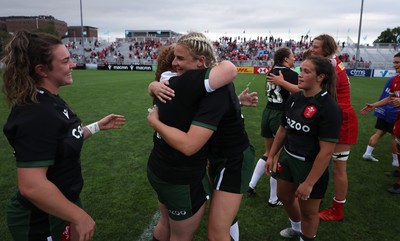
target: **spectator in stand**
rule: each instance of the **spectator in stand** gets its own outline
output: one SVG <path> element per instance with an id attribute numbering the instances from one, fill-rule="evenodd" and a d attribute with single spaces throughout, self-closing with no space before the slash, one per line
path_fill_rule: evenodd
<path id="1" fill-rule="evenodd" d="M 380 161 L 372 155 L 372 151 L 373 152 L 378 142 L 387 132 L 391 134 L 392 161 L 392 165 L 397 167 L 399 165 L 398 160 L 397 153 L 397 149 L 395 139 L 393 132 L 394 123 L 396 119 L 398 110 L 398 106 L 388 105 L 384 105 L 386 106 L 377 107 L 374 112 L 374 114 L 377 118 L 375 126 L 376 132 L 370 138 L 365 152 L 362 157 L 365 160 L 375 162 Z M 379 101 L 389 96 L 390 87 L 394 77 L 389 78 L 384 87 L 381 95 L 378 101 Z M 398 61 L 393 61 L 395 69 L 400 73 L 400 68 L 396 65 L 400 65 L 400 63 L 395 64 Z"/>
<path id="2" fill-rule="evenodd" d="M 262 116 L 261 127 L 261 135 L 264 139 L 265 151 L 263 155 L 258 161 L 254 170 L 247 192 L 250 196 L 255 195 L 255 189 L 258 181 L 265 172 L 265 165 L 268 155 L 269 150 L 270 150 L 280 123 L 286 101 L 291 94 L 301 90 L 297 87 L 298 79 L 298 74 L 293 71 L 295 59 L 292 51 L 287 47 L 282 47 L 276 51 L 274 58 L 274 64 L 267 76 L 270 75 L 266 82 L 266 94 L 268 98 L 268 101 Z M 275 175 L 270 175 L 270 195 L 268 205 L 272 207 L 281 206 L 282 204 L 278 199 L 276 192 L 276 182 Z M 274 157 L 277 159 L 278 155 Z"/>
<path id="3" fill-rule="evenodd" d="M 392 82 L 390 88 L 390 92 L 389 96 L 377 102 L 370 104 L 366 104 L 366 106 L 361 110 L 361 114 L 366 114 L 378 107 L 387 105 L 388 104 L 395 106 L 400 106 L 400 53 L 397 53 L 393 59 L 393 65 L 396 71 L 397 75 L 393 77 Z M 399 112 L 394 125 L 393 131 L 397 147 L 397 153 L 400 154 L 400 117 Z M 400 178 L 393 186 L 388 189 L 388 192 L 396 194 L 400 194 Z M 400 165 L 396 170 L 387 172 L 385 172 L 385 175 L 393 177 L 400 177 Z"/>
<path id="4" fill-rule="evenodd" d="M 331 208 L 321 211 L 319 215 L 322 220 L 327 221 L 339 221 L 344 219 L 344 213 L 343 211 L 348 189 L 347 166 L 347 161 L 349 157 L 351 145 L 356 144 L 358 131 L 358 122 L 356 114 L 351 104 L 350 91 L 350 82 L 343 64 L 336 55 L 338 50 L 336 42 L 332 36 L 325 34 L 323 34 L 313 39 L 311 49 L 312 55 L 322 56 L 330 60 L 336 71 L 336 89 L 338 105 L 342 111 L 343 122 L 342 122 L 339 140 L 335 147 L 333 158 L 333 173 L 334 195 Z"/>

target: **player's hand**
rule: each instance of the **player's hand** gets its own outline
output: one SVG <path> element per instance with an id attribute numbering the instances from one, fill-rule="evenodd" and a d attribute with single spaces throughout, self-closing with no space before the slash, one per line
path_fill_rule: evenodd
<path id="1" fill-rule="evenodd" d="M 94 232 L 96 223 L 94 221 L 89 215 L 85 213 L 86 214 L 82 216 L 77 223 L 71 223 L 71 241 L 88 241 L 93 239 Z"/>
<path id="2" fill-rule="evenodd" d="M 363 115 L 367 114 L 375 109 L 375 106 L 371 105 L 373 104 L 368 104 L 368 102 L 365 107 L 361 109 L 360 113 Z"/>
<path id="3" fill-rule="evenodd" d="M 253 92 L 249 93 L 249 88 L 246 88 L 238 97 L 240 102 L 242 106 L 253 107 L 257 106 L 258 100 L 258 96 L 257 92 Z"/>
<path id="4" fill-rule="evenodd" d="M 175 96 L 174 90 L 169 87 L 169 83 L 168 81 L 156 82 L 158 81 L 154 81 L 149 85 L 149 89 L 153 95 L 157 98 L 162 102 L 165 103 L 170 100 Z"/>
<path id="5" fill-rule="evenodd" d="M 273 158 L 267 158 L 267 160 L 265 164 L 265 173 L 268 177 L 269 176 L 272 174 L 273 170 L 274 163 Z"/>
<path id="6" fill-rule="evenodd" d="M 125 124 L 126 120 L 124 116 L 123 115 L 111 114 L 107 116 L 98 121 L 99 129 L 102 130 L 115 129 L 119 129 Z"/>
<path id="7" fill-rule="evenodd" d="M 153 108 L 149 108 L 148 110 L 149 114 L 148 113 L 147 119 L 150 125 L 154 128 L 154 122 L 155 124 L 158 120 L 159 121 L 158 109 L 156 105 L 154 105 Z"/>
<path id="8" fill-rule="evenodd" d="M 280 69 L 279 71 L 279 75 L 276 75 L 272 73 L 269 73 L 266 77 L 266 78 L 269 83 L 281 86 L 282 82 L 284 82 L 285 81 L 282 73 Z"/>

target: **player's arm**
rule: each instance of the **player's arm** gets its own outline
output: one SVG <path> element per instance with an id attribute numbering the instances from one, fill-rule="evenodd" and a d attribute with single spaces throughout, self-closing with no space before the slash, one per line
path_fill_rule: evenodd
<path id="1" fill-rule="evenodd" d="M 300 184 L 295 193 L 296 196 L 301 199 L 308 199 L 313 187 L 325 171 L 328 166 L 334 150 L 336 143 L 332 142 L 320 141 L 320 150 L 314 162 L 310 172 L 304 182 Z"/>
<path id="2" fill-rule="evenodd" d="M 222 61 L 217 65 L 211 69 L 209 76 L 209 84 L 211 88 L 211 90 L 214 90 L 219 88 L 233 81 L 237 75 L 237 70 L 235 65 L 231 62 L 227 60 L 223 60 L 225 61 Z"/>
<path id="3" fill-rule="evenodd" d="M 81 208 L 68 200 L 54 184 L 48 180 L 46 175 L 48 167 L 37 167 L 33 168 L 17 168 L 18 182 L 18 189 L 23 197 L 27 199 L 40 209 L 47 213 L 72 223 L 74 230 L 78 230 L 78 237 L 87 236 L 92 237 L 94 231 L 95 223 L 91 217 Z"/>
<path id="4" fill-rule="evenodd" d="M 93 123 L 88 125 L 83 128 L 84 133 L 84 137 L 85 141 L 87 139 L 94 134 L 100 131 L 100 130 L 119 129 L 125 124 L 126 120 L 125 116 L 114 114 L 110 114 L 95 123 Z"/>
<path id="5" fill-rule="evenodd" d="M 274 165 L 275 165 L 274 161 L 274 157 L 276 156 L 283 146 L 283 143 L 287 133 L 286 127 L 285 129 L 284 126 L 280 125 L 278 129 L 276 134 L 272 145 L 270 151 L 269 149 L 267 161 L 265 164 L 265 170 L 267 175 L 271 175 L 270 174 L 273 170 Z"/>
<path id="6" fill-rule="evenodd" d="M 360 113 L 364 115 L 367 114 L 372 111 L 377 107 L 384 106 L 388 104 L 391 97 L 390 96 L 385 98 L 384 98 L 381 100 L 371 104 L 367 103 L 366 106 L 361 109 Z"/>
<path id="7" fill-rule="evenodd" d="M 175 94 L 173 89 L 172 89 L 168 86 L 169 84 L 168 80 L 160 82 L 158 81 L 154 81 L 149 84 L 148 88 L 148 92 L 150 96 L 158 98 L 161 102 L 166 103 L 167 100 L 171 100 L 173 98 Z"/>
<path id="8" fill-rule="evenodd" d="M 282 74 L 281 70 L 279 70 L 279 75 L 276 75 L 272 73 L 269 73 L 266 78 L 268 79 L 266 80 L 272 84 L 278 85 L 285 89 L 291 93 L 295 93 L 300 91 L 300 88 L 299 90 L 298 85 L 293 84 L 288 81 L 285 80 Z"/>
<path id="9" fill-rule="evenodd" d="M 165 141 L 172 147 L 187 156 L 191 156 L 200 150 L 206 143 L 214 132 L 213 130 L 192 124 L 189 129 L 187 133 L 180 130 L 176 128 L 166 125 L 159 120 L 158 115 L 158 111 L 156 107 L 154 107 L 147 117 L 148 121 L 154 130 L 158 132 Z"/>

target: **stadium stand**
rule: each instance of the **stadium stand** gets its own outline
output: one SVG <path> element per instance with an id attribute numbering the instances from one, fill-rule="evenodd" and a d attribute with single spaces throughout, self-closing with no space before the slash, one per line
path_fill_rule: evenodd
<path id="1" fill-rule="evenodd" d="M 123 41 L 112 42 L 86 41 L 84 45 L 85 51 L 82 51 L 82 44 L 78 42 L 71 42 L 65 43 L 69 48 L 71 55 L 77 62 L 82 63 L 105 64 L 109 63 L 120 64 L 142 64 L 155 65 L 159 48 L 164 45 L 169 45 L 173 41 L 165 40 L 144 39 L 140 41 L 133 40 L 129 42 Z M 282 46 L 287 46 L 292 48 L 296 58 L 296 66 L 300 64 L 302 52 L 310 47 L 310 39 L 303 41 L 283 41 L 281 38 L 273 39 L 271 35 L 270 39 L 260 37 L 254 40 L 234 39 L 226 37 L 220 37 L 219 40 L 214 42 L 219 59 L 228 59 L 238 66 L 271 66 L 275 50 Z M 392 56 L 399 51 L 390 44 L 376 44 L 372 46 L 364 45 L 360 45 L 360 62 L 358 68 L 372 68 L 387 69 L 392 67 Z M 341 57 L 347 68 L 354 68 L 357 49 L 357 45 L 349 37 L 345 46 L 344 42 L 341 51 Z M 85 57 L 83 62 L 82 56 L 82 52 L 84 52 Z"/>

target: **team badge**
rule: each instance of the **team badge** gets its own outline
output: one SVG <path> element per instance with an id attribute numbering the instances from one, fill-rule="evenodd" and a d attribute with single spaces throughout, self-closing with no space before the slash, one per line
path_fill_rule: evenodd
<path id="1" fill-rule="evenodd" d="M 70 241 L 71 239 L 71 225 L 69 224 L 68 223 L 65 227 L 65 228 L 61 235 L 61 240 L 64 241 Z"/>
<path id="2" fill-rule="evenodd" d="M 317 110 L 315 106 L 307 106 L 304 111 L 304 117 L 308 119 L 313 117 L 313 116 L 316 112 Z"/>
<path id="3" fill-rule="evenodd" d="M 282 169 L 282 166 L 280 162 L 279 161 L 277 162 L 276 173 L 281 173 Z"/>

